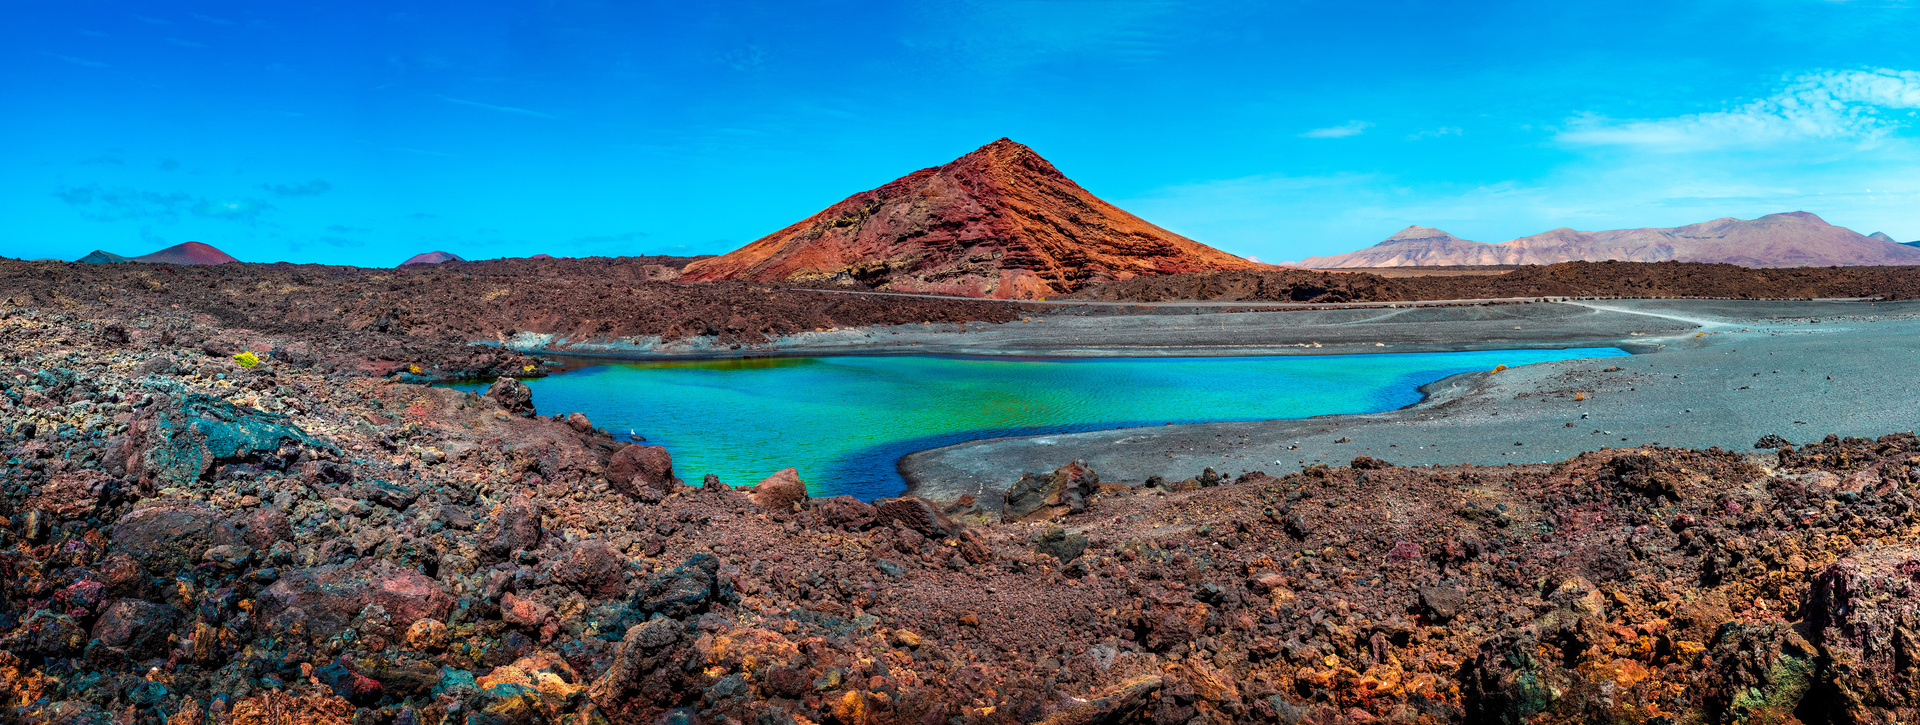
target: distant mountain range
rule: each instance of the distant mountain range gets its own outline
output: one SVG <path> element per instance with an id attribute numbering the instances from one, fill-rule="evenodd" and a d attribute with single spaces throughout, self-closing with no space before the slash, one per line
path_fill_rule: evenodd
<path id="1" fill-rule="evenodd" d="M 1794 267 L 1920 265 L 1920 244 L 1899 244 L 1880 232 L 1870 236 L 1830 224 L 1809 212 L 1788 212 L 1747 220 L 1728 218 L 1673 228 L 1647 228 L 1586 232 L 1563 228 L 1496 244 L 1463 240 L 1435 228 L 1412 226 L 1371 247 L 1346 254 L 1307 258 L 1298 263 L 1301 267 L 1329 269 L 1416 266 L 1497 265 L 1541 265 L 1572 261 L 1670 261 L 1728 263 L 1751 267 Z"/>
<path id="2" fill-rule="evenodd" d="M 1004 137 L 944 165 L 915 172 L 876 189 L 856 194 L 807 218 L 727 254 L 691 263 L 680 278 L 685 281 L 742 280 L 864 285 L 880 290 L 951 294 L 978 297 L 1032 299 L 1074 291 L 1088 284 L 1147 275 L 1266 267 L 1164 230 L 1090 194 L 1029 148 Z"/>
<path id="3" fill-rule="evenodd" d="M 210 245 L 198 242 L 187 242 L 136 257 L 128 257 L 101 250 L 97 250 L 75 261 L 82 263 L 158 263 L 196 265 L 213 265 L 240 261 Z"/>

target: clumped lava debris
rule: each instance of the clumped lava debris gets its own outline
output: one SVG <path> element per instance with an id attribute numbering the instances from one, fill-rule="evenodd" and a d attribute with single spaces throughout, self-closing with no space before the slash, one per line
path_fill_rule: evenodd
<path id="1" fill-rule="evenodd" d="M 968 501 L 810 499 L 793 471 L 769 472 L 767 481 L 725 481 L 674 468 L 666 452 L 617 440 L 582 416 L 532 416 L 523 385 L 498 384 L 485 396 L 421 384 L 318 338 L 333 328 L 239 327 L 233 319 L 154 304 L 142 310 L 39 293 L 0 308 L 0 718 L 27 723 L 365 724 L 622 723 L 884 724 L 1341 722 L 1660 723 L 1904 722 L 1920 718 L 1914 654 L 1920 623 L 1920 440 L 1909 434 L 1769 444 L 1770 452 L 1646 448 L 1603 450 L 1549 465 L 1407 468 L 1373 458 L 1288 475 L 1171 471 L 1138 487 L 1103 481 L 1082 463 L 1004 476 L 1020 522 L 1000 522 Z M 530 362 L 512 355 L 443 345 L 440 370 L 511 372 Z"/>

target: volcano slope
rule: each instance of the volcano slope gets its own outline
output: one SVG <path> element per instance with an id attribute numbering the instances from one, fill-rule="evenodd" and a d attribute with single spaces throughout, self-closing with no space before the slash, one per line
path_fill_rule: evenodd
<path id="1" fill-rule="evenodd" d="M 689 281 L 742 280 L 846 285 L 900 292 L 920 292 L 1009 299 L 1034 299 L 1074 291 L 1088 284 L 1146 275 L 1264 267 L 1157 227 L 1088 193 L 1030 148 L 1003 138 L 942 166 L 917 171 L 881 187 L 848 198 L 812 216 L 725 255 L 692 263 L 685 272 Z"/>
<path id="2" fill-rule="evenodd" d="M 581 416 L 531 417 L 525 388 L 504 380 L 483 396 L 375 377 L 360 370 L 264 354 L 256 364 L 177 343 L 233 335 L 217 318 L 157 304 L 133 319 L 108 306 L 70 298 L 0 306 L 0 441 L 8 452 L 0 478 L 0 699 L 13 721 L 36 723 L 778 723 L 891 724 L 1319 722 L 1889 722 L 1920 716 L 1908 631 L 1920 613 L 1920 438 L 1828 438 L 1757 454 L 1650 447 L 1599 450 L 1545 465 L 1404 468 L 1369 457 L 1277 477 L 1174 470 L 1137 487 L 1105 483 L 1083 466 L 1004 475 L 1016 515 L 979 516 L 967 501 L 812 499 L 786 474 L 748 489 L 674 469 L 667 451 L 619 442 Z M 284 334 L 252 332 L 265 350 L 301 342 Z"/>

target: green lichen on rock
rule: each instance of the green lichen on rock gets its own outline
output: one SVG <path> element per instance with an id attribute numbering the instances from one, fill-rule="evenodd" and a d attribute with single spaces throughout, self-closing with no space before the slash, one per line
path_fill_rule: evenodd
<path id="1" fill-rule="evenodd" d="M 232 462 L 272 462 L 282 458 L 282 448 L 327 445 L 298 428 L 285 416 L 243 407 L 212 396 L 196 394 L 158 401 L 131 422 L 128 434 L 118 445 L 128 474 L 144 483 L 161 488 L 191 483 L 210 473 L 216 464 Z"/>

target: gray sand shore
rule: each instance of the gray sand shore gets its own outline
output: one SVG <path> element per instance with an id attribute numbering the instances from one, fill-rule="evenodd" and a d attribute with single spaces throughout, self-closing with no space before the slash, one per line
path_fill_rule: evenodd
<path id="1" fill-rule="evenodd" d="M 1043 354 L 1327 354 L 1364 351 L 1399 352 L 1514 348 L 1619 346 L 1642 355 L 1545 363 L 1502 371 L 1455 376 L 1426 387 L 1427 401 L 1391 412 L 1291 420 L 1193 424 L 977 441 L 911 454 L 899 463 L 915 494 L 945 501 L 970 492 L 991 508 L 1022 471 L 1050 470 L 1075 459 L 1087 461 L 1106 481 L 1136 483 L 1154 474 L 1176 481 L 1212 467 L 1228 477 L 1255 469 L 1278 475 L 1318 463 L 1341 465 L 1362 454 L 1404 465 L 1528 463 L 1560 460 L 1588 450 L 1653 444 L 1750 450 L 1763 435 L 1776 434 L 1798 443 L 1832 434 L 1866 436 L 1912 430 L 1920 416 L 1920 388 L 1912 365 L 1920 346 L 1920 302 L 1770 302 L 1643 300 L 1486 307 L 1221 314 L 1186 317 L 1092 317 L 1050 321 L 1029 333 L 968 333 L 966 344 L 921 340 L 918 352 L 980 354 L 982 342 Z"/>
<path id="2" fill-rule="evenodd" d="M 1832 435 L 1876 436 L 1920 427 L 1920 383 L 1912 363 L 1920 349 L 1920 302 L 1821 301 L 1609 300 L 1495 305 L 1224 312 L 1206 308 L 1063 307 L 1037 310 L 1025 321 L 1002 324 L 911 325 L 798 334 L 743 351 L 641 340 L 567 348 L 568 354 L 628 358 L 900 354 L 996 356 L 1152 356 L 1307 355 L 1592 347 L 1620 347 L 1636 355 L 1536 364 L 1495 373 L 1460 374 L 1425 387 L 1429 398 L 1409 408 L 1381 413 L 1267 421 L 1208 423 L 975 441 L 907 455 L 898 464 L 913 493 L 942 501 L 973 493 L 989 509 L 1000 506 L 1001 492 L 1023 472 L 1051 470 L 1075 459 L 1087 461 L 1106 481 L 1136 483 L 1156 474 L 1176 481 L 1212 467 L 1229 478 L 1254 469 L 1277 475 L 1318 463 L 1341 465 L 1362 454 L 1404 465 L 1493 464 L 1555 461 L 1600 448 L 1653 444 L 1750 450 L 1757 438 L 1774 433 L 1797 443 Z M 518 347 L 537 348 L 547 341 L 529 338 Z"/>

